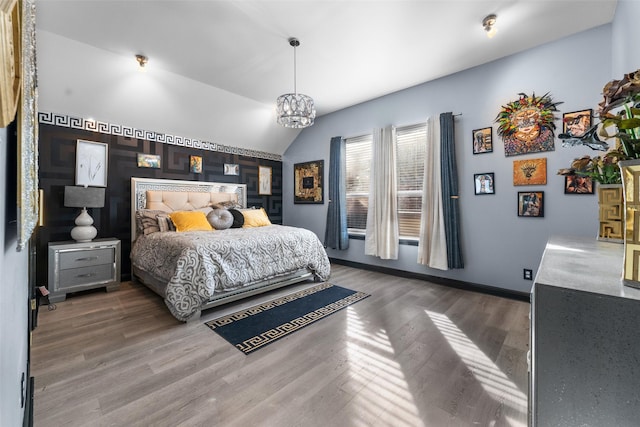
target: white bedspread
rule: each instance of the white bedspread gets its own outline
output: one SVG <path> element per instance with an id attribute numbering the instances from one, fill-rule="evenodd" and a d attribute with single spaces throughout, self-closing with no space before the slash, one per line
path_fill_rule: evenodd
<path id="1" fill-rule="evenodd" d="M 328 279 L 330 272 L 329 260 L 322 244 L 314 233 L 306 229 L 276 225 L 263 227 L 231 229 L 218 231 L 174 232 L 159 232 L 139 237 L 133 245 L 131 259 L 134 266 L 168 282 L 165 301 L 170 311 L 177 319 L 185 321 L 217 292 L 235 290 L 269 278 L 274 278 L 304 268 L 309 268 L 320 281 Z"/>

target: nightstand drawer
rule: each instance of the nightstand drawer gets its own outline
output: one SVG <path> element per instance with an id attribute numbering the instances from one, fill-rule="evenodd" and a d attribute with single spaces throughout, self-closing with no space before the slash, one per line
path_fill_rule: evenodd
<path id="1" fill-rule="evenodd" d="M 65 252 L 60 251 L 59 258 L 59 266 L 60 270 L 80 268 L 80 267 L 95 266 L 105 264 L 112 264 L 114 261 L 115 252 L 113 248 L 99 248 L 99 249 L 71 251 Z"/>
<path id="2" fill-rule="evenodd" d="M 101 265 L 63 270 L 59 271 L 59 281 L 61 289 L 68 289 L 74 286 L 79 285 L 85 286 L 90 284 L 114 281 L 114 273 L 112 264 L 105 264 Z"/>

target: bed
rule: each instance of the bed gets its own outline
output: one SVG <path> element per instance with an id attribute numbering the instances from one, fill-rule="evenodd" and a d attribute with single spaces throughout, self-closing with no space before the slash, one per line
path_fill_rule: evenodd
<path id="1" fill-rule="evenodd" d="M 166 215 L 189 211 L 209 213 L 223 203 L 238 209 L 233 213 L 243 212 L 247 218 L 258 210 L 247 209 L 246 184 L 215 183 L 141 178 L 131 178 L 132 277 L 163 297 L 172 315 L 182 321 L 191 321 L 199 318 L 202 310 L 281 287 L 308 280 L 322 281 L 328 279 L 330 272 L 329 260 L 322 244 L 314 233 L 305 229 L 272 224 L 247 228 L 233 228 L 210 231 L 191 231 L 177 232 L 167 228 Z"/>

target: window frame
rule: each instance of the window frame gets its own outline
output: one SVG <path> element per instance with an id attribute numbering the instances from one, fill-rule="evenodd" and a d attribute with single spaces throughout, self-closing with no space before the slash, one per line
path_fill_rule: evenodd
<path id="1" fill-rule="evenodd" d="M 365 134 L 353 137 L 344 138 L 347 151 L 345 162 L 349 159 L 348 149 L 350 143 L 357 143 L 368 142 L 371 148 L 373 141 L 372 134 Z M 398 201 L 402 197 L 422 197 L 423 188 L 422 190 L 424 171 L 424 167 L 422 171 L 423 175 L 420 178 L 420 189 L 398 190 Z M 426 144 L 426 122 L 398 127 L 396 127 L 396 132 L 423 131 L 424 133 L 423 140 Z M 365 218 L 365 228 L 355 228 L 351 227 L 347 230 L 350 239 L 363 240 L 366 232 L 366 215 Z M 400 244 L 417 245 L 419 238 L 419 227 L 416 232 L 418 235 L 412 236 L 400 235 Z M 347 196 L 347 205 L 349 205 L 349 198 L 366 196 L 368 199 L 369 191 L 349 192 L 347 183 L 346 198 Z M 347 207 L 347 222 L 349 222 L 349 211 Z M 398 216 L 402 214 L 398 206 Z M 411 213 L 415 211 L 408 211 L 404 214 Z M 349 176 L 348 167 L 347 168 L 347 177 Z M 367 184 L 368 188 L 370 188 L 370 183 Z M 424 162 L 424 155 L 421 160 Z M 398 169 L 401 166 L 397 164 Z M 422 214 L 420 210 L 419 216 Z M 420 202 L 420 209 L 422 204 Z"/>

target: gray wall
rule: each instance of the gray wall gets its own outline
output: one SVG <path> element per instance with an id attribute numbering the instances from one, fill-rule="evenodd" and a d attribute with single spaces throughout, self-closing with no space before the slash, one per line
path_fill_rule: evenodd
<path id="1" fill-rule="evenodd" d="M 15 144 L 15 140 L 7 137 L 7 128 L 1 128 L 0 133 L 0 243 L 2 247 L 0 251 L 0 394 L 0 426 L 22 426 L 23 410 L 20 399 L 21 391 L 21 374 L 26 371 L 28 356 L 28 283 L 27 268 L 28 262 L 27 251 L 17 252 L 16 248 L 17 244 L 15 223 L 7 225 L 7 209 L 16 210 L 15 201 L 7 201 L 7 162 L 16 162 L 16 158 L 7 156 L 8 143 Z"/>
<path id="2" fill-rule="evenodd" d="M 283 168 L 284 224 L 309 228 L 324 238 L 327 205 L 294 205 L 293 200 L 293 181 L 285 178 L 293 175 L 293 163 L 325 158 L 325 170 L 328 166 L 330 137 L 339 135 L 346 137 L 368 133 L 375 127 L 412 124 L 447 111 L 463 114 L 456 118 L 455 132 L 460 185 L 461 230 L 465 268 L 461 270 L 440 271 L 416 264 L 417 247 L 401 245 L 399 260 L 386 262 L 364 254 L 364 241 L 351 239 L 348 251 L 329 250 L 329 256 L 351 261 L 481 284 L 519 292 L 529 292 L 532 282 L 523 280 L 523 268 L 532 268 L 535 273 L 548 237 L 558 233 L 596 237 L 597 230 L 597 200 L 595 195 L 564 195 L 564 177 L 555 175 L 558 169 L 569 165 L 571 159 L 594 152 L 585 147 L 562 148 L 557 138 L 555 151 L 507 158 L 493 122 L 502 105 L 517 98 L 519 92 L 542 94 L 550 92 L 554 100 L 565 102 L 559 106 L 557 126 L 562 130 L 561 113 L 596 107 L 604 84 L 612 78 L 611 62 L 599 59 L 609 57 L 612 35 L 612 25 L 606 25 L 515 55 L 408 89 L 319 118 L 314 126 L 303 131 L 285 153 Z M 547 157 L 547 186 L 514 187 L 512 183 L 513 160 Z M 535 190 L 545 191 L 545 218 L 523 218 L 516 215 L 517 191 Z M 494 125 L 494 153 L 472 155 L 472 130 Z M 495 172 L 495 195 L 475 196 L 472 179 L 474 173 Z"/>
<path id="3" fill-rule="evenodd" d="M 638 48 L 637 33 L 638 20 L 640 17 L 640 1 L 634 0 L 619 0 L 617 5 L 616 12 L 612 26 L 612 45 L 611 50 L 612 54 L 613 74 L 613 78 L 617 79 L 621 79 L 624 74 L 640 69 L 640 49 Z"/>

